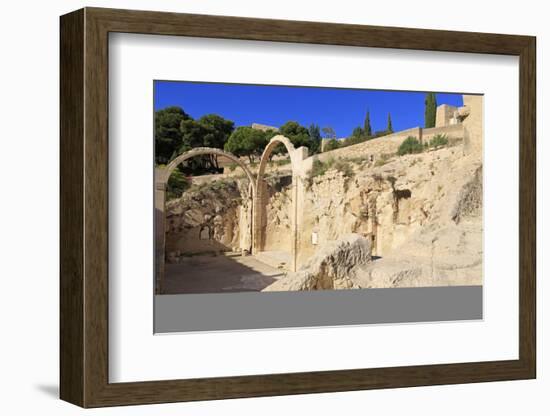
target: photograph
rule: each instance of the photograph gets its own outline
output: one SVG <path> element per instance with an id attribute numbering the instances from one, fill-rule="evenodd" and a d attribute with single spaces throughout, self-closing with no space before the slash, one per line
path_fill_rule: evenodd
<path id="1" fill-rule="evenodd" d="M 154 80 L 154 165 L 155 291 L 156 295 L 422 287 L 461 286 L 483 286 L 483 94 L 277 85 L 262 85 L 166 80 Z"/>

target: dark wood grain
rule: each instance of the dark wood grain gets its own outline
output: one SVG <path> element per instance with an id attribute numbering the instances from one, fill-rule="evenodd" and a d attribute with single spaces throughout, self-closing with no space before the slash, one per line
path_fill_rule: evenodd
<path id="1" fill-rule="evenodd" d="M 519 110 L 520 120 L 519 133 L 520 141 L 519 145 L 520 161 L 519 200 L 519 236 L 520 240 L 519 249 L 519 294 L 520 314 L 519 319 L 520 359 L 529 370 L 531 377 L 536 378 L 536 42 L 534 37 L 524 48 L 520 55 L 520 91 Z"/>
<path id="2" fill-rule="evenodd" d="M 84 302 L 83 277 L 84 236 L 83 219 L 84 215 L 83 206 L 84 189 L 83 176 L 84 167 L 83 150 L 84 128 L 84 12 L 81 10 L 64 17 L 60 23 L 60 115 L 60 261 L 60 398 L 82 406 L 84 402 L 83 379 L 85 372 L 83 356 L 84 340 L 84 321 L 83 306 Z"/>
<path id="3" fill-rule="evenodd" d="M 535 85 L 535 38 L 524 36 L 334 24 L 92 8 L 86 8 L 61 17 L 61 335 L 61 397 L 69 402 L 88 407 L 328 392 L 534 378 L 536 373 L 535 290 L 536 207 L 535 172 L 535 126 L 536 108 Z M 338 45 L 513 55 L 520 57 L 520 184 L 519 355 L 518 360 L 351 370 L 127 383 L 109 383 L 108 378 L 108 32 L 115 32 Z"/>

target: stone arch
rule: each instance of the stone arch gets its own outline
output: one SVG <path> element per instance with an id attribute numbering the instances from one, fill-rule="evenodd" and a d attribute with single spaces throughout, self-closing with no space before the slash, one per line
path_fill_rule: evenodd
<path id="1" fill-rule="evenodd" d="M 267 185 L 264 178 L 266 167 L 272 152 L 279 144 L 283 144 L 287 149 L 291 161 L 292 177 L 292 187 L 291 196 L 292 200 L 291 215 L 291 241 L 290 254 L 291 258 L 290 271 L 296 271 L 297 266 L 298 244 L 298 204 L 298 190 L 300 166 L 302 160 L 307 157 L 307 147 L 301 147 L 296 149 L 290 140 L 286 136 L 278 135 L 271 139 L 262 154 L 257 174 L 254 208 L 254 219 L 253 223 L 254 231 L 254 242 L 253 249 L 254 255 L 265 250 L 267 219 L 267 215 L 266 210 L 268 201 L 267 190 Z"/>
<path id="2" fill-rule="evenodd" d="M 167 183 L 171 174 L 179 164 L 193 157 L 204 155 L 216 155 L 226 157 L 242 168 L 249 180 L 251 193 L 252 209 L 251 245 L 254 247 L 254 210 L 256 187 L 256 181 L 253 175 L 246 165 L 236 156 L 221 149 L 204 147 L 198 147 L 183 153 L 178 156 L 165 167 L 155 169 L 155 238 L 156 242 L 155 247 L 155 273 L 156 279 L 155 290 L 158 295 L 163 292 L 164 273 L 165 263 L 165 196 Z"/>
<path id="3" fill-rule="evenodd" d="M 162 173 L 158 180 L 156 178 L 157 183 L 162 182 L 166 184 L 171 174 L 177 166 L 186 160 L 201 155 L 216 155 L 226 157 L 240 166 L 243 170 L 252 184 L 255 185 L 255 179 L 248 167 L 237 157 L 231 153 L 216 148 L 202 147 L 198 147 L 183 153 L 178 156 L 173 160 L 164 168 L 162 169 Z"/>
<path id="4" fill-rule="evenodd" d="M 290 140 L 286 137 L 281 135 L 277 135 L 272 138 L 264 150 L 262 154 L 259 166 L 258 173 L 258 178 L 263 178 L 267 164 L 271 155 L 273 151 L 279 144 L 283 144 L 287 150 L 291 160 L 291 165 L 293 173 L 299 169 L 297 165 L 299 162 L 296 156 L 296 150 L 294 146 Z"/>

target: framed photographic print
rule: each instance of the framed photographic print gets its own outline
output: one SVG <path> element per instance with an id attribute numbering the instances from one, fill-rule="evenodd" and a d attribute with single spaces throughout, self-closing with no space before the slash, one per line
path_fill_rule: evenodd
<path id="1" fill-rule="evenodd" d="M 536 370 L 535 297 L 535 116 L 535 37 L 90 8 L 61 16 L 61 399 L 85 407 L 92 407 L 535 378 Z"/>

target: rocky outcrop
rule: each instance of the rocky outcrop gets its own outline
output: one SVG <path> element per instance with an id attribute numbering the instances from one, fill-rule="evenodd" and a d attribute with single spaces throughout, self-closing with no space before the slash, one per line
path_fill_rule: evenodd
<path id="1" fill-rule="evenodd" d="M 371 240 L 374 261 L 351 269 L 348 284 L 352 287 L 387 287 L 465 285 L 478 285 L 482 283 L 482 162 L 479 154 L 464 155 L 460 144 L 411 155 L 390 157 L 381 164 L 362 159 L 348 159 L 347 163 L 354 169 L 352 174 L 334 169 L 314 178 L 306 193 L 304 215 L 300 230 L 300 261 L 306 261 L 330 241 L 336 240 L 346 233 L 357 233 Z M 316 238 L 318 245 L 312 245 L 312 233 Z"/>
<path id="2" fill-rule="evenodd" d="M 336 241 L 327 242 L 298 272 L 290 273 L 263 290 L 266 291 L 318 290 L 325 289 L 341 289 L 358 287 L 354 282 L 354 271 L 357 267 L 371 262 L 371 245 L 369 240 L 357 234 L 349 234 Z"/>
<path id="3" fill-rule="evenodd" d="M 372 288 L 466 285 L 481 285 L 482 267 L 481 222 L 460 225 L 450 224 L 446 227 L 428 227 L 417 232 L 394 252 L 367 265 L 360 265 L 354 271 L 352 281 L 357 287 Z"/>
<path id="4" fill-rule="evenodd" d="M 471 168 L 466 172 L 459 170 L 460 174 L 471 173 L 462 177 L 462 185 L 449 191 L 443 201 L 436 192 L 431 199 L 432 207 L 424 225 L 415 230 L 401 245 L 367 267 L 361 267 L 356 272 L 355 284 L 361 287 L 403 287 L 426 286 L 477 285 L 482 284 L 482 259 L 483 255 L 482 240 L 482 167 L 474 162 L 475 169 Z"/>
<path id="5" fill-rule="evenodd" d="M 464 218 L 469 218 L 481 216 L 482 202 L 482 166 L 479 166 L 475 172 L 473 178 L 462 187 L 458 196 L 455 206 L 451 215 L 452 220 L 457 224 Z"/>

